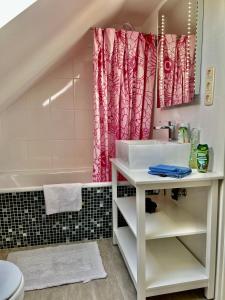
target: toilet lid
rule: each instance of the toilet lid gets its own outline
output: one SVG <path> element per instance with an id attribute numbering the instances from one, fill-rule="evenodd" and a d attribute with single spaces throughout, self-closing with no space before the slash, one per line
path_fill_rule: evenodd
<path id="1" fill-rule="evenodd" d="M 0 299 L 7 299 L 15 293 L 19 286 L 21 282 L 22 278 L 22 274 L 18 267 L 12 263 L 7 261 L 0 261 Z"/>

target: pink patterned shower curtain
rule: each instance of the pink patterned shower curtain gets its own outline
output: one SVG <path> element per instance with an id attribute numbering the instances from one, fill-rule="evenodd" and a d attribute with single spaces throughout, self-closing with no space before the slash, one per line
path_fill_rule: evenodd
<path id="1" fill-rule="evenodd" d="M 174 34 L 167 34 L 159 37 L 158 54 L 158 100 L 157 107 L 164 108 L 182 104 L 187 104 L 192 102 L 194 98 L 195 76 L 195 36 L 193 35 L 189 36 L 183 35 L 179 37 Z"/>
<path id="2" fill-rule="evenodd" d="M 156 59 L 157 55 L 156 44 L 156 39 L 154 35 L 122 30 L 116 30 L 112 28 L 103 29 L 97 28 L 94 31 L 94 50 L 93 54 L 94 76 L 94 155 L 93 182 L 103 182 L 111 180 L 111 167 L 110 158 L 115 157 L 115 141 L 120 139 L 127 140 L 131 140 L 150 139 L 152 126 L 152 116 L 154 97 L 154 89 L 156 73 Z"/>

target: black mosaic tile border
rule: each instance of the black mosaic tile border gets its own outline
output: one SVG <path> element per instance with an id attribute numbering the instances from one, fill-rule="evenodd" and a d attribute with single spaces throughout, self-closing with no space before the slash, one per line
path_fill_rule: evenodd
<path id="1" fill-rule="evenodd" d="M 82 209 L 78 212 L 73 212 L 61 213 L 47 216 L 45 212 L 45 204 L 43 191 L 32 191 L 0 194 L 0 249 L 19 247 L 44 245 L 58 243 L 67 243 L 77 241 L 102 239 L 103 238 L 108 238 L 112 236 L 112 187 L 91 187 L 82 189 Z M 135 188 L 131 186 L 118 186 L 118 197 L 129 196 L 135 195 Z M 126 224 L 121 214 L 119 214 L 119 225 L 122 226 Z"/>

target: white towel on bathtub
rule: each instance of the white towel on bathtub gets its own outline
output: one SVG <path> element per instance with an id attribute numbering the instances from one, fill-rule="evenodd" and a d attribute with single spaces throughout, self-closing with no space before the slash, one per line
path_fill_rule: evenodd
<path id="1" fill-rule="evenodd" d="M 44 192 L 46 211 L 46 215 L 54 214 L 62 212 L 77 211 L 81 210 L 82 206 L 82 184 L 78 183 L 73 183 L 75 184 L 63 184 L 45 185 L 43 186 Z"/>

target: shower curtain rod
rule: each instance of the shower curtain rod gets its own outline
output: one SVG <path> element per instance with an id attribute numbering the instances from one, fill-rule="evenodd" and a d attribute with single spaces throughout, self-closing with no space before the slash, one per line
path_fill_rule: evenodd
<path id="1" fill-rule="evenodd" d="M 130 23 L 128 22 L 125 23 L 120 26 L 123 28 L 120 28 L 126 30 L 130 31 L 128 30 L 136 31 L 135 27 Z M 102 28 L 100 27 L 90 27 L 91 32 L 92 31 L 96 29 L 97 28 Z M 114 28 L 114 26 L 118 25 L 116 24 L 115 24 L 110 27 L 103 28 L 103 29 L 110 28 Z"/>

